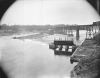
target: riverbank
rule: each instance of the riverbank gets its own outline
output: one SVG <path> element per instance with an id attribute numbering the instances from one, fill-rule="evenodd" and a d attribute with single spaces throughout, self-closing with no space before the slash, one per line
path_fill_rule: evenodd
<path id="1" fill-rule="evenodd" d="M 76 66 L 75 66 L 71 72 L 71 76 L 69 77 L 74 78 L 100 78 L 100 68 L 99 70 L 100 66 L 100 42 L 99 44 L 100 38 L 100 33 L 96 34 L 98 35 L 95 35 L 91 43 L 87 43 L 88 45 L 87 44 L 86 46 L 86 42 L 82 44 L 85 44 L 80 47 L 82 48 L 77 49 L 77 54 L 79 51 L 82 56 L 84 53 L 85 57 L 83 59 L 82 57 Z M 86 53 L 88 54 L 85 54 Z"/>

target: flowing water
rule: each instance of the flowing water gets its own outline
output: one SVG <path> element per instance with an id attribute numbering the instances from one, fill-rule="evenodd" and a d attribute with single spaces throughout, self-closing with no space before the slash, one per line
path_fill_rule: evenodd
<path id="1" fill-rule="evenodd" d="M 9 37 L 11 36 L 7 37 L 7 36 L 5 37 L 1 37 L 0 40 L 0 50 L 1 64 L 3 68 L 8 76 L 8 78 L 70 78 L 70 73 L 73 68 L 76 64 L 77 63 L 71 64 L 70 63 L 70 56 L 56 55 L 55 55 L 53 50 L 50 50 L 48 44 L 44 43 L 45 42 L 30 40 L 29 39 L 22 41 L 24 40 L 14 39 L 11 37 L 13 36 Z M 86 34 L 85 36 L 85 31 L 81 31 L 80 34 L 81 32 L 80 36 L 80 40 L 78 41 L 77 42 L 74 38 L 74 43 L 78 45 L 79 45 L 84 41 Z M 75 33 L 74 31 L 74 35 L 75 37 Z M 49 37 L 51 36 L 49 36 L 47 37 L 50 39 Z M 54 38 L 53 37 L 53 36 L 50 37 Z M 56 35 L 55 37 L 57 37 Z"/>
<path id="2" fill-rule="evenodd" d="M 5 70 L 8 75 L 9 78 L 70 78 L 69 75 L 70 77 L 70 72 L 76 64 L 70 64 L 70 56 L 60 56 L 54 55 L 54 51 L 49 49 L 48 45 L 47 44 L 43 44 L 39 42 L 29 40 L 25 40 L 25 41 L 15 39 L 11 39 L 11 37 L 1 37 L 0 40 L 0 46 L 1 60 L 1 64 Z"/>

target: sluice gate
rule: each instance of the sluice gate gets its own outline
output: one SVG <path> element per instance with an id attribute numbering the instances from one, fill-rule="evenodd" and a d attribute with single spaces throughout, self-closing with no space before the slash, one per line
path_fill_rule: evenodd
<path id="1" fill-rule="evenodd" d="M 54 41 L 55 48 L 54 51 L 55 51 L 59 52 L 57 51 L 64 52 L 73 52 L 75 50 L 75 46 L 73 42 L 74 41 Z"/>
<path id="2" fill-rule="evenodd" d="M 54 54 L 57 55 L 69 55 L 73 54 L 74 50 L 75 52 L 76 46 L 73 42 L 73 38 L 68 39 L 67 37 L 65 40 L 60 40 L 62 39 L 58 40 L 54 40 L 54 41 L 50 46 L 49 44 L 49 48 L 54 50 Z"/>

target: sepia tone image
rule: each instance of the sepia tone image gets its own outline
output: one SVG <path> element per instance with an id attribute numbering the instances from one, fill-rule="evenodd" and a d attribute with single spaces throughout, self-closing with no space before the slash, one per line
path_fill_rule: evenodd
<path id="1" fill-rule="evenodd" d="M 1 10 L 0 19 L 0 78 L 100 78 L 100 69 L 99 71 L 100 65 L 100 13 L 99 9 L 100 5 L 100 1 L 98 0 L 45 0 L 7 0 L 0 0 L 0 7 L 1 5 L 0 12 Z"/>

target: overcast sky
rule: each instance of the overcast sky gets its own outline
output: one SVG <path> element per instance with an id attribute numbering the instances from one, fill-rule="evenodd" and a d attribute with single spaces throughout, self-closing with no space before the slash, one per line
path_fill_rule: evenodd
<path id="1" fill-rule="evenodd" d="M 15 2 L 6 12 L 3 17 L 1 21 L 1 24 L 16 25 L 14 24 L 27 25 L 31 25 L 35 24 L 37 25 L 52 24 L 92 24 L 92 22 L 97 21 L 99 21 L 100 19 L 100 18 L 96 11 L 84 0 L 19 0 Z"/>

